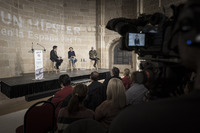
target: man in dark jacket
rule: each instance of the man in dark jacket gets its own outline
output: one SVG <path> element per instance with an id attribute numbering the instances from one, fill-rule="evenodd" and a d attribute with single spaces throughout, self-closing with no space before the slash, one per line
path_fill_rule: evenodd
<path id="1" fill-rule="evenodd" d="M 135 40 L 135 46 L 141 45 L 140 44 L 139 36 L 137 35 L 136 34 L 135 38 L 134 42 Z"/>
<path id="2" fill-rule="evenodd" d="M 97 56 L 97 53 L 95 49 L 94 51 L 94 47 L 91 47 L 91 50 L 89 52 L 89 56 L 90 60 L 94 60 L 95 62 L 93 66 L 96 67 L 96 64 L 99 59 Z"/>
<path id="3" fill-rule="evenodd" d="M 53 46 L 53 48 L 50 53 L 50 59 L 52 62 L 56 62 L 56 69 L 59 69 L 59 67 L 63 61 L 60 56 L 59 58 L 57 55 L 57 46 Z"/>
<path id="4" fill-rule="evenodd" d="M 111 81 L 109 80 L 113 78 L 117 78 L 121 80 L 122 80 L 120 76 L 119 78 L 120 69 L 119 71 L 119 68 L 115 67 L 113 67 L 110 73 L 110 75 L 107 75 L 107 76 L 103 83 L 104 87 L 107 88 L 108 82 Z"/>
<path id="5" fill-rule="evenodd" d="M 90 76 L 91 82 L 91 84 L 87 87 L 89 88 L 88 97 L 85 101 L 85 105 L 86 107 L 95 111 L 96 107 L 101 104 L 105 99 L 106 101 L 106 89 L 104 88 L 102 83 L 98 82 L 99 74 L 99 73 L 95 71 L 93 72 L 92 72 Z"/>

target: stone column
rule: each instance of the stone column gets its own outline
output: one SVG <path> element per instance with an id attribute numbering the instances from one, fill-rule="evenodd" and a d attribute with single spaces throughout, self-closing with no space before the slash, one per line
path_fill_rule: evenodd
<path id="1" fill-rule="evenodd" d="M 100 65 L 99 63 L 98 67 L 103 68 L 105 68 L 106 60 L 106 59 L 103 54 L 106 49 L 105 44 L 104 38 L 105 36 L 105 0 L 96 0 L 96 30 L 97 28 L 96 33 L 96 47 L 98 54 L 99 59 L 100 57 Z"/>

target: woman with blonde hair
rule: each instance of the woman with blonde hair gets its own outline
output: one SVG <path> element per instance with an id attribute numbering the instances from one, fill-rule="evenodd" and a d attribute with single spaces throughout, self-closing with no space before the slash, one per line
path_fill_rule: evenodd
<path id="1" fill-rule="evenodd" d="M 108 128 L 110 124 L 117 114 L 124 108 L 125 108 L 126 104 L 127 104 L 126 100 L 125 89 L 123 84 L 121 80 L 117 78 L 112 78 L 109 82 L 107 88 L 107 100 L 106 100 L 96 108 L 95 113 L 95 119 L 101 123 L 105 128 Z"/>
<path id="2" fill-rule="evenodd" d="M 131 80 L 130 75 L 130 71 L 127 67 L 125 70 L 124 68 L 124 74 L 123 72 L 124 77 L 122 79 L 123 85 L 124 83 L 125 90 L 128 90 L 131 86 Z"/>

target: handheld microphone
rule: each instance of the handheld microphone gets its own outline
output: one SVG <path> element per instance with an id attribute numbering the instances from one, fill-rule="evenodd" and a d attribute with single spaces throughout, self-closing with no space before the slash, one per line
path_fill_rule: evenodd
<path id="1" fill-rule="evenodd" d="M 32 50 L 31 48 L 32 54 L 34 52 L 33 45 L 33 41 L 32 44 Z"/>

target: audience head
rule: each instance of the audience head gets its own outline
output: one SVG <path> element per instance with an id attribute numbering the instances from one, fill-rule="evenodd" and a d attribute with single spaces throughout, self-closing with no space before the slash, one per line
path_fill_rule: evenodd
<path id="1" fill-rule="evenodd" d="M 109 82 L 107 88 L 107 100 L 111 100 L 112 102 L 112 106 L 115 108 L 119 108 L 121 109 L 126 106 L 127 102 L 126 101 L 125 89 L 123 84 L 121 80 L 117 78 L 112 78 Z"/>
<path id="2" fill-rule="evenodd" d="M 53 47 L 53 50 L 57 50 L 57 46 L 55 44 Z"/>
<path id="3" fill-rule="evenodd" d="M 88 91 L 88 87 L 86 85 L 82 84 L 79 84 L 75 86 L 72 93 L 72 98 L 71 98 L 67 107 L 69 113 L 74 113 L 78 111 L 79 111 L 80 106 L 79 105 L 83 104 L 83 102 L 87 95 Z"/>
<path id="4" fill-rule="evenodd" d="M 111 72 L 111 76 L 119 77 L 120 70 L 118 69 L 120 68 L 114 67 L 113 67 Z"/>
<path id="5" fill-rule="evenodd" d="M 178 43 L 178 52 L 181 58 L 181 60 L 184 65 L 185 66 L 192 69 L 197 70 L 198 68 L 196 67 L 199 67 L 200 69 L 200 64 L 199 60 L 200 56 L 200 44 L 199 24 L 200 20 L 196 18 L 198 18 L 200 14 L 199 8 L 200 2 L 199 0 L 187 0 L 187 2 L 182 7 L 172 31 L 173 35 L 170 43 L 171 46 L 177 46 Z"/>
<path id="6" fill-rule="evenodd" d="M 193 70 L 197 73 L 197 79 L 196 79 L 194 87 L 196 88 L 200 88 L 200 81 L 199 83 L 200 75 L 200 60 L 199 62 L 200 54 L 200 40 L 199 25 L 200 19 L 196 19 L 199 17 L 200 13 L 199 9 L 200 1 L 198 0 L 187 0 L 187 1 L 184 5 L 177 19 L 173 29 L 172 33 L 174 33 L 172 40 L 170 43 L 171 46 L 177 46 L 178 43 L 178 52 L 181 58 L 181 61 L 184 66 L 189 68 Z"/>
<path id="7" fill-rule="evenodd" d="M 59 80 L 59 84 L 61 85 L 61 87 L 67 86 L 71 84 L 71 79 L 68 74 L 65 74 L 60 76 L 58 82 Z"/>
<path id="8" fill-rule="evenodd" d="M 131 77 L 131 81 L 132 83 L 136 83 L 137 81 L 136 74 L 137 76 L 138 71 L 134 71 L 136 72 L 132 72 Z"/>
<path id="9" fill-rule="evenodd" d="M 129 76 L 130 75 L 130 71 L 127 67 L 126 69 L 125 67 L 123 75 L 125 76 Z"/>
<path id="10" fill-rule="evenodd" d="M 99 73 L 96 71 L 92 72 L 90 75 L 90 79 L 93 81 L 98 81 L 99 77 Z"/>
<path id="11" fill-rule="evenodd" d="M 133 83 L 144 84 L 146 81 L 147 80 L 146 77 L 145 73 L 143 71 L 139 72 L 140 71 L 136 71 L 132 73 L 131 76 L 131 82 Z"/>
<path id="12" fill-rule="evenodd" d="M 73 47 L 69 47 L 69 50 L 72 51 L 73 49 Z"/>

